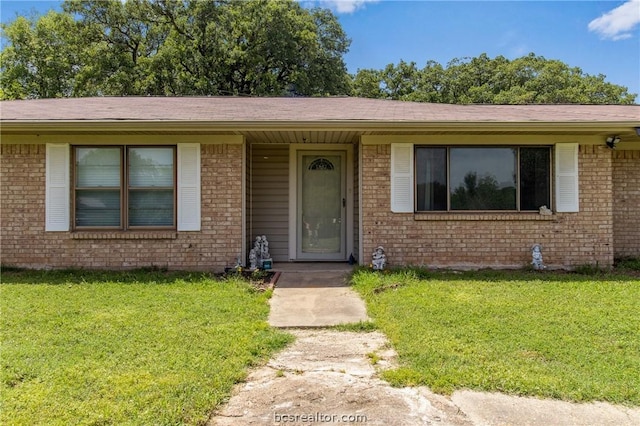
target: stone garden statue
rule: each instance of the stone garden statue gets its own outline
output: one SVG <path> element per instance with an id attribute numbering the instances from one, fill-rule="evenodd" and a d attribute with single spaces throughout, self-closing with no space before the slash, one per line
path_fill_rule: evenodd
<path id="1" fill-rule="evenodd" d="M 383 247 L 382 246 L 378 246 L 372 255 L 372 266 L 374 270 L 383 270 L 386 264 L 386 255 Z"/>
<path id="2" fill-rule="evenodd" d="M 256 251 L 255 249 L 251 249 L 249 253 L 250 270 L 252 270 L 252 271 L 257 269 L 257 265 L 258 261 Z"/>
<path id="3" fill-rule="evenodd" d="M 539 208 L 539 214 L 542 215 L 551 215 L 554 213 L 545 205 L 544 205 Z"/>
<path id="4" fill-rule="evenodd" d="M 541 253 L 542 248 L 540 244 L 534 244 L 531 250 L 532 250 L 532 260 L 531 264 L 535 270 L 541 270 L 545 268 L 542 257 L 542 251 Z"/>
<path id="5" fill-rule="evenodd" d="M 269 250 L 269 244 L 265 235 L 257 236 L 254 243 L 254 248 L 250 250 L 249 255 L 250 264 L 252 269 L 262 268 L 265 260 L 271 261 Z M 255 267 L 253 266 L 255 262 Z"/>
<path id="6" fill-rule="evenodd" d="M 234 268 L 237 272 L 239 272 L 243 269 L 242 268 L 241 256 L 238 256 L 235 263 Z"/>
<path id="7" fill-rule="evenodd" d="M 263 260 L 266 259 L 270 259 L 269 246 L 269 244 L 265 235 L 262 235 L 261 240 L 261 257 Z"/>

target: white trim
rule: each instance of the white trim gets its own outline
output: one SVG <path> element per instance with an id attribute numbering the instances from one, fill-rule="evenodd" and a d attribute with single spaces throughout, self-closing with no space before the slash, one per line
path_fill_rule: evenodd
<path id="1" fill-rule="evenodd" d="M 244 264 L 248 258 L 247 243 L 247 168 L 247 147 L 243 136 L 242 155 L 242 167 L 241 188 L 242 198 L 241 219 L 242 223 L 241 238 L 241 263 Z"/>
<path id="2" fill-rule="evenodd" d="M 70 153 L 69 144 L 52 144 L 48 143 L 46 146 L 46 164 L 45 168 L 46 178 L 45 205 L 45 231 L 56 232 L 62 232 L 69 231 L 70 223 Z"/>
<path id="3" fill-rule="evenodd" d="M 120 146 L 131 145 L 151 145 L 155 146 L 164 145 L 179 145 L 183 143 L 198 143 L 202 145 L 238 145 L 242 144 L 244 140 L 244 136 L 240 135 L 189 135 L 188 139 L 176 140 L 176 134 L 125 134 L 119 135 L 115 139 L 113 135 L 97 134 L 92 133 L 89 139 L 86 134 L 54 134 L 46 136 L 47 143 L 89 146 L 96 145 L 116 145 Z M 36 134 L 6 135 L 2 133 L 2 144 L 35 144 L 42 143 L 42 138 Z M 6 124 L 2 122 L 2 127 Z"/>
<path id="4" fill-rule="evenodd" d="M 358 222 L 359 226 L 358 233 L 358 263 L 362 266 L 364 263 L 364 251 L 363 246 L 364 242 L 363 233 L 363 188 L 362 184 L 363 178 L 363 150 L 362 137 L 358 149 L 358 196 L 359 200 L 358 205 Z"/>
<path id="5" fill-rule="evenodd" d="M 391 201 L 391 211 L 395 213 L 414 213 L 414 204 L 413 187 L 414 183 L 413 176 L 414 171 L 413 150 L 413 144 L 397 144 L 391 144 L 391 189 L 390 193 Z"/>
<path id="6" fill-rule="evenodd" d="M 531 145 L 535 146 L 552 145 L 558 143 L 575 142 L 579 141 L 580 145 L 602 145 L 603 141 L 602 137 L 598 135 L 572 135 L 569 140 L 566 135 L 561 136 L 552 134 L 548 135 L 535 133 L 531 134 L 488 134 L 466 133 L 464 134 L 416 134 L 366 135 L 362 135 L 361 140 L 363 145 L 388 145 L 390 142 L 395 143 L 411 143 L 417 145 L 458 146 L 489 146 L 504 145 L 510 147 Z"/>
<path id="7" fill-rule="evenodd" d="M 555 146 L 555 204 L 557 212 L 579 212 L 579 170 L 578 161 L 579 143 L 562 143 Z"/>
<path id="8" fill-rule="evenodd" d="M 297 213 L 297 152 L 296 148 L 293 144 L 289 146 L 289 194 L 288 198 L 289 200 L 288 219 L 289 223 L 288 242 L 288 246 L 289 260 L 296 260 L 297 244 L 297 229 L 296 231 Z"/>
<path id="9" fill-rule="evenodd" d="M 177 172 L 177 231 L 199 231 L 201 228 L 201 193 L 200 170 L 201 165 L 200 156 L 200 144 L 196 143 L 185 143 L 177 145 L 177 161 L 178 165 Z"/>
<path id="10" fill-rule="evenodd" d="M 349 256 L 353 253 L 354 247 L 354 237 L 355 233 L 354 226 L 354 199 L 355 195 L 354 186 L 354 163 L 353 146 L 349 145 L 346 151 L 346 208 L 345 212 L 346 216 L 346 233 L 345 260 L 348 260 Z"/>

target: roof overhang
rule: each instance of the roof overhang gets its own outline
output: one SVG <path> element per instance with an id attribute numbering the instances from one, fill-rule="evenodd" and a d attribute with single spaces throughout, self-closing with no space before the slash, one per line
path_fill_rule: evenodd
<path id="1" fill-rule="evenodd" d="M 528 122 L 514 121 L 503 122 L 485 121 L 432 121 L 426 122 L 404 121 L 293 121 L 176 121 L 156 120 L 152 121 L 106 120 L 43 121 L 33 120 L 2 121 L 0 133 L 6 134 L 115 133 L 190 133 L 237 134 L 249 131 L 275 131 L 279 132 L 296 131 L 347 131 L 365 134 L 379 134 L 418 133 L 432 134 L 455 133 L 479 134 L 496 133 L 510 133 L 579 134 L 602 135 L 615 133 L 624 140 L 638 138 L 636 129 L 640 124 L 627 121 L 597 122 Z"/>

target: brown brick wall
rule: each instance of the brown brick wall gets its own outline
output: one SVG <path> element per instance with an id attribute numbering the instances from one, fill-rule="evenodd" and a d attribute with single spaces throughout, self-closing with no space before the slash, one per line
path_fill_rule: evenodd
<path id="1" fill-rule="evenodd" d="M 591 146 L 580 146 L 579 160 L 580 174 L 580 213 L 561 213 L 546 217 L 535 214 L 476 214 L 472 213 L 414 214 L 390 213 L 390 145 L 366 145 L 361 147 L 363 160 L 362 169 L 363 239 L 364 261 L 368 261 L 375 246 L 385 246 L 389 265 L 421 265 L 435 267 L 521 267 L 531 263 L 531 246 L 535 243 L 543 244 L 543 261 L 550 267 L 564 268 L 587 264 L 611 265 L 613 261 L 613 228 L 612 217 L 611 153 L 606 148 Z"/>
<path id="2" fill-rule="evenodd" d="M 614 256 L 619 257 L 640 257 L 640 150 L 634 151 L 613 151 L 613 202 L 614 210 L 613 214 L 614 220 Z"/>
<path id="3" fill-rule="evenodd" d="M 1 145 L 1 185 L 2 203 L 0 207 L 2 264 L 16 266 L 38 268 L 57 268 L 70 267 L 118 269 L 122 268 L 157 267 L 173 269 L 202 270 L 221 270 L 232 263 L 241 252 L 242 234 L 242 145 L 201 145 L 201 162 L 202 224 L 200 232 L 139 231 L 122 233 L 112 232 L 45 232 L 45 145 Z"/>
<path id="4" fill-rule="evenodd" d="M 421 265 L 441 267 L 517 267 L 530 263 L 530 247 L 535 243 L 542 244 L 545 264 L 555 267 L 570 267 L 588 263 L 611 264 L 614 256 L 638 256 L 640 252 L 640 151 L 618 151 L 613 154 L 606 147 L 580 146 L 580 213 L 555 214 L 549 217 L 532 214 L 391 214 L 389 201 L 390 145 L 363 145 L 362 150 L 362 214 L 364 263 L 368 261 L 375 246 L 382 245 L 386 248 L 390 265 Z M 39 268 L 81 267 L 90 268 L 131 268 L 155 266 L 173 269 L 219 270 L 231 264 L 241 250 L 242 218 L 242 145 L 201 145 L 202 230 L 198 232 L 155 231 L 118 233 L 102 232 L 44 232 L 45 166 L 45 145 L 2 145 L 1 149 L 1 202 L 0 209 L 1 233 L 1 260 L 3 264 Z"/>

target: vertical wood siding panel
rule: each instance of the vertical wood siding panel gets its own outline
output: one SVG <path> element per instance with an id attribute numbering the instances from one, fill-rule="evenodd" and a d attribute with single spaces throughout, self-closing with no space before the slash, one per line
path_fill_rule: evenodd
<path id="1" fill-rule="evenodd" d="M 257 235 L 266 235 L 269 242 L 270 253 L 274 261 L 289 261 L 288 249 L 289 231 L 288 205 L 289 201 L 289 145 L 275 144 L 265 145 L 257 144 L 252 146 L 251 153 L 251 163 L 252 167 L 250 181 L 251 227 L 253 234 L 249 236 L 249 241 L 254 241 Z"/>

